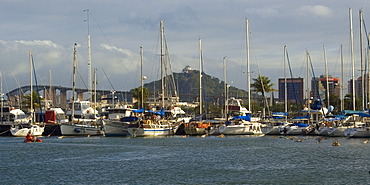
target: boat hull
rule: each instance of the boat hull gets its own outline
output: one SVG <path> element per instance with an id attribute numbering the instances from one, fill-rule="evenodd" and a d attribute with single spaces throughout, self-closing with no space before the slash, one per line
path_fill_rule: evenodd
<path id="1" fill-rule="evenodd" d="M 103 124 L 104 132 L 106 137 L 125 137 L 130 135 L 128 131 L 128 126 L 130 125 L 126 122 L 117 121 L 109 120 L 103 120 Z"/>
<path id="2" fill-rule="evenodd" d="M 282 136 L 283 135 L 306 135 L 306 133 L 309 128 L 310 127 L 291 127 L 287 126 L 289 127 L 279 128 L 279 131 Z"/>
<path id="3" fill-rule="evenodd" d="M 104 135 L 104 131 L 99 127 L 87 125 L 61 124 L 60 128 L 61 130 L 61 134 L 64 136 L 100 136 Z"/>
<path id="4" fill-rule="evenodd" d="M 210 135 L 220 135 L 221 133 L 219 130 L 219 126 L 217 127 L 213 127 L 207 130 L 209 136 Z"/>
<path id="5" fill-rule="evenodd" d="M 370 138 L 370 128 L 350 128 L 346 129 L 344 133 L 345 133 L 345 136 L 352 138 Z"/>
<path id="6" fill-rule="evenodd" d="M 228 135 L 252 135 L 255 133 L 249 129 L 249 126 L 245 126 L 241 125 L 242 126 L 236 125 L 231 125 L 227 126 L 220 126 L 219 129 L 221 134 Z"/>
<path id="7" fill-rule="evenodd" d="M 16 137 L 26 137 L 29 132 L 30 132 L 31 136 L 40 136 L 42 135 L 44 131 L 44 127 L 41 127 L 37 125 L 33 125 L 29 128 L 16 128 L 18 127 L 12 128 L 10 130 L 11 134 Z"/>
<path id="8" fill-rule="evenodd" d="M 128 132 L 131 136 L 136 137 L 157 136 L 167 136 L 174 135 L 174 129 L 170 128 L 128 128 Z"/>
<path id="9" fill-rule="evenodd" d="M 345 129 L 346 131 L 347 127 L 337 127 L 335 128 L 329 128 L 328 131 L 328 135 L 331 137 L 345 137 Z"/>
<path id="10" fill-rule="evenodd" d="M 185 127 L 184 130 L 187 135 L 202 135 L 206 134 L 206 129 L 204 128 L 200 128 L 192 127 L 194 128 L 189 127 Z"/>
<path id="11" fill-rule="evenodd" d="M 278 126 L 267 126 L 265 127 L 261 127 L 262 133 L 266 135 L 280 135 L 279 128 Z"/>
<path id="12" fill-rule="evenodd" d="M 319 128 L 318 133 L 317 135 L 322 136 L 330 136 L 329 133 L 329 129 L 331 128 L 324 127 L 323 128 Z"/>

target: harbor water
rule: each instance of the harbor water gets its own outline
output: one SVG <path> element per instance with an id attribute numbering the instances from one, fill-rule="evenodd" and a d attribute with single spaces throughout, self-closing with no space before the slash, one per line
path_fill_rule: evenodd
<path id="1" fill-rule="evenodd" d="M 370 144 L 363 143 L 365 139 L 325 138 L 319 142 L 319 137 L 305 136 L 290 137 L 286 136 L 228 136 L 188 137 L 178 136 L 151 138 L 67 137 L 60 139 L 55 136 L 50 137 L 42 137 L 43 143 L 24 143 L 23 138 L 7 137 L 0 137 L 1 162 L 0 171 L 0 184 L 370 184 Z M 338 141 L 341 146 L 332 146 L 333 141 Z"/>

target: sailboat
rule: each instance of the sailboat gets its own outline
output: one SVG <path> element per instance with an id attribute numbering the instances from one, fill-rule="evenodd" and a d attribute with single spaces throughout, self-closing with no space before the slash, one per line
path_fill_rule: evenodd
<path id="1" fill-rule="evenodd" d="M 199 117 L 195 119 L 192 119 L 189 123 L 185 123 L 184 126 L 184 131 L 186 135 L 202 135 L 206 134 L 206 129 L 211 125 L 208 123 L 204 123 L 203 119 L 202 121 L 203 113 L 203 108 L 202 81 L 202 42 L 201 38 L 198 39 L 199 49 Z"/>
<path id="2" fill-rule="evenodd" d="M 165 52 L 167 49 L 165 42 L 164 32 L 163 21 L 160 21 L 161 53 L 161 81 L 162 85 L 161 86 L 162 90 L 161 95 L 161 110 L 154 110 L 146 111 L 145 114 L 140 121 L 136 124 L 130 124 L 128 130 L 131 136 L 135 137 L 156 136 L 165 136 L 174 135 L 178 126 L 173 124 L 172 120 L 165 119 L 165 80 L 165 74 L 166 66 L 165 59 Z M 172 106 L 172 102 L 168 102 L 171 103 L 171 108 Z M 177 96 L 176 99 L 177 102 Z"/>
<path id="3" fill-rule="evenodd" d="M 284 91 L 285 89 L 284 98 L 285 112 L 273 112 L 271 116 L 267 121 L 268 122 L 263 123 L 261 127 L 262 133 L 266 135 L 278 135 L 280 134 L 279 129 L 280 128 L 284 127 L 287 123 L 288 110 L 287 107 L 288 91 L 287 93 L 288 86 L 287 88 L 286 68 L 287 58 L 288 54 L 287 53 L 287 48 L 285 44 L 284 47 Z"/>
<path id="4" fill-rule="evenodd" d="M 249 110 L 241 105 L 241 101 L 232 97 L 226 102 L 225 106 L 227 113 L 233 115 L 233 116 L 230 121 L 227 114 L 226 119 L 226 124 L 219 127 L 219 131 L 221 134 L 228 135 L 247 135 L 262 134 L 261 127 L 261 125 L 258 118 L 252 118 L 251 115 L 250 107 L 249 106 Z M 249 57 L 249 21 L 247 17 L 246 20 L 246 32 L 247 54 L 247 65 L 248 71 L 250 70 Z M 248 88 L 250 88 L 250 81 L 248 84 Z M 248 74 L 248 80 L 250 77 L 248 72 Z M 250 98 L 250 93 L 249 96 Z"/>
<path id="5" fill-rule="evenodd" d="M 76 50 L 77 44 L 75 42 L 74 49 L 73 72 L 73 77 L 72 98 L 72 102 L 69 103 L 70 108 L 67 112 L 67 116 L 71 117 L 70 118 L 70 122 L 60 125 L 61 133 L 64 136 L 97 136 L 104 135 L 104 133 L 101 126 L 97 124 L 96 119 L 97 121 L 97 111 L 93 108 L 91 106 L 89 101 L 83 101 L 75 100 L 75 90 L 76 72 L 77 60 L 76 62 L 77 54 Z"/>
<path id="6" fill-rule="evenodd" d="M 10 131 L 13 136 L 20 137 L 26 137 L 28 133 L 32 136 L 41 136 L 44 131 L 45 126 L 44 125 L 34 124 L 33 119 L 34 121 L 33 98 L 32 100 L 33 86 L 32 82 L 33 72 L 33 61 L 32 52 L 30 49 L 29 53 L 30 63 L 30 110 L 31 114 L 28 118 L 15 119 L 14 122 L 17 123 L 11 126 Z M 13 114 L 24 115 L 23 111 L 19 110 L 11 110 L 10 113 L 13 111 Z"/>

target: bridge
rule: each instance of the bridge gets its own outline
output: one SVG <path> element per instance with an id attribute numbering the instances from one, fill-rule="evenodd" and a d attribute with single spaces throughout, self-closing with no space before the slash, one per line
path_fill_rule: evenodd
<path id="1" fill-rule="evenodd" d="M 33 85 L 32 87 L 33 91 L 38 91 L 39 95 L 41 90 L 44 99 L 50 100 L 52 104 L 65 108 L 67 105 L 67 92 L 72 93 L 72 88 L 70 87 L 57 86 L 43 85 Z M 11 105 L 16 105 L 22 102 L 25 94 L 31 90 L 31 86 L 26 86 L 20 87 L 6 93 L 4 93 L 8 98 Z M 103 99 L 112 98 L 112 90 L 96 90 L 96 95 L 99 101 Z M 130 101 L 133 93 L 125 91 L 119 91 L 115 90 L 114 95 L 115 99 L 123 99 L 127 101 L 129 96 Z M 84 93 L 88 93 L 88 89 L 82 88 L 75 88 L 75 92 L 77 93 L 77 98 L 80 100 L 84 100 Z M 93 94 L 95 90 L 92 90 Z"/>

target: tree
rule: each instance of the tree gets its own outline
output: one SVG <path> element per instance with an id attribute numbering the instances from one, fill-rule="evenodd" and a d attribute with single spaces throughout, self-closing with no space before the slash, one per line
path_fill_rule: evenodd
<path id="1" fill-rule="evenodd" d="M 40 108 L 40 106 L 39 102 L 40 102 L 45 99 L 41 97 L 40 98 L 37 92 L 37 91 L 34 90 L 32 93 L 24 95 L 24 101 L 21 103 L 25 106 L 23 107 L 30 108 L 31 106 L 31 94 L 32 96 L 33 108 L 36 109 L 36 108 Z"/>
<path id="2" fill-rule="evenodd" d="M 353 110 L 353 95 L 351 94 L 346 94 L 344 98 L 344 110 Z M 361 100 L 356 98 L 355 101 L 356 105 L 355 109 L 356 107 L 356 110 L 363 110 L 361 103 Z"/>
<path id="3" fill-rule="evenodd" d="M 334 112 L 334 114 L 338 114 L 340 111 L 339 112 L 341 105 L 341 101 L 339 97 L 339 96 L 332 94 L 330 96 L 330 105 L 328 105 L 327 100 L 328 99 L 324 99 L 323 101 L 327 108 L 329 108 L 329 106 L 333 106 L 334 108 L 333 114 Z"/>
<path id="4" fill-rule="evenodd" d="M 141 102 L 142 98 L 142 88 L 140 87 L 136 88 L 134 88 L 134 91 L 132 95 L 133 98 L 137 99 L 137 102 L 135 106 L 136 108 L 140 108 L 142 104 Z M 143 101 L 145 102 L 149 96 L 149 94 L 148 89 L 144 87 L 143 90 Z M 144 106 L 145 108 L 145 105 Z"/>
<path id="5" fill-rule="evenodd" d="M 251 84 L 251 88 L 253 88 L 253 91 L 257 93 L 261 93 L 264 99 L 265 99 L 265 94 L 274 91 L 279 91 L 275 89 L 273 89 L 274 83 L 271 83 L 271 79 L 268 78 L 268 77 L 260 75 L 258 75 L 258 78 L 253 78 L 254 83 Z M 265 105 L 265 101 L 263 101 L 263 105 Z"/>

